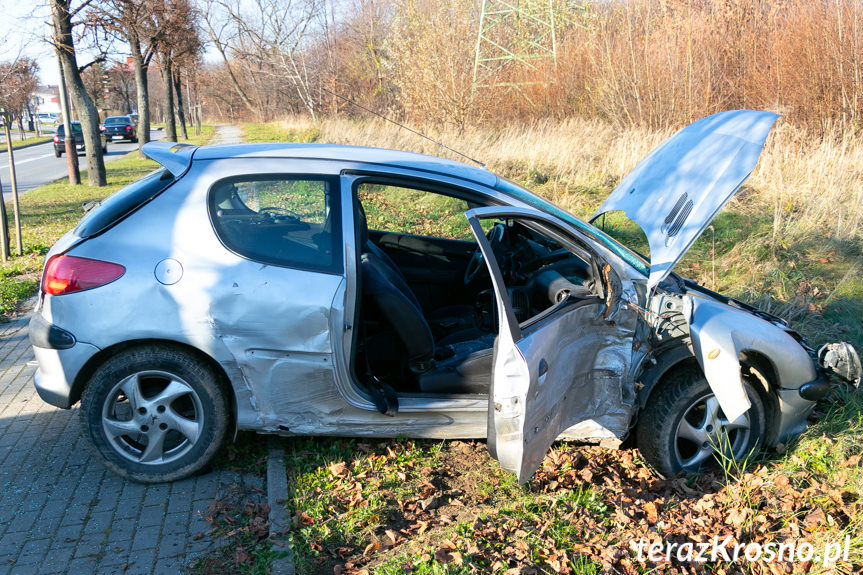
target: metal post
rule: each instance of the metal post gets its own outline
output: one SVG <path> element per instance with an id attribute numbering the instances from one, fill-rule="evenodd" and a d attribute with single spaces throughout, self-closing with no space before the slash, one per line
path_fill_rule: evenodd
<path id="1" fill-rule="evenodd" d="M 18 197 L 17 181 L 16 177 L 14 161 L 14 156 L 12 147 L 11 132 L 7 123 L 5 127 L 5 132 L 10 169 L 10 174 L 12 186 L 13 211 L 16 230 L 16 251 L 19 256 L 23 255 L 23 249 L 21 233 L 20 215 Z"/>
<path id="2" fill-rule="evenodd" d="M 9 257 L 9 249 L 8 226 L 5 205 L 5 200 L 2 191 L 2 183 L 0 180 L 0 259 L 5 263 Z"/>

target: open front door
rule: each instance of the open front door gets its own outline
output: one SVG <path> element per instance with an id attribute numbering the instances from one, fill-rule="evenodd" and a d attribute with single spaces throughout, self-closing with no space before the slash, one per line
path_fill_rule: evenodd
<path id="1" fill-rule="evenodd" d="M 516 474 L 520 483 L 526 482 L 539 466 L 550 446 L 563 431 L 577 423 L 597 416 L 617 413 L 629 417 L 621 391 L 621 378 L 628 376 L 633 332 L 626 322 L 613 321 L 607 312 L 606 300 L 598 295 L 567 298 L 520 326 L 512 307 L 503 274 L 480 224 L 480 218 L 515 218 L 518 222 L 531 221 L 559 229 L 560 223 L 550 216 L 531 209 L 505 207 L 490 207 L 471 210 L 466 214 L 490 272 L 495 293 L 499 322 L 499 334 L 495 344 L 492 380 L 489 396 L 488 447 L 492 456 L 499 460 L 503 468 Z"/>

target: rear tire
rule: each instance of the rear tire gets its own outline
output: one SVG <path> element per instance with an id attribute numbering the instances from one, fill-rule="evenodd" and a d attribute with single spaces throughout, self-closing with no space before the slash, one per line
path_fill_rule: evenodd
<path id="1" fill-rule="evenodd" d="M 637 444 L 642 455 L 662 477 L 672 477 L 681 472 L 696 472 L 718 463 L 717 457 L 732 457 L 739 462 L 762 443 L 766 432 L 766 414 L 764 402 L 756 389 L 747 383 L 743 384 L 751 404 L 750 409 L 735 421 L 728 422 L 699 367 L 683 367 L 666 376 L 649 398 L 637 424 Z M 716 452 L 719 445 L 725 453 Z"/>
<path id="2" fill-rule="evenodd" d="M 120 352 L 98 368 L 91 378 L 82 397 L 80 417 L 83 430 L 94 452 L 106 467 L 124 478 L 143 483 L 169 482 L 190 476 L 205 469 L 226 441 L 230 419 L 228 403 L 216 376 L 203 361 L 185 352 L 166 346 L 151 345 Z"/>
<path id="3" fill-rule="evenodd" d="M 62 151 L 59 150 L 55 148 L 54 153 L 55 153 L 55 157 L 60 158 L 62 155 Z"/>

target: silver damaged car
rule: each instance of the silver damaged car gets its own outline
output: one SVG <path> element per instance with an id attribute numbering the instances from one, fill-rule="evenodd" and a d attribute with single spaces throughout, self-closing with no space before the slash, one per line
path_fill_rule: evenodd
<path id="1" fill-rule="evenodd" d="M 381 437 L 487 438 L 489 452 L 522 483 L 530 478 L 555 439 L 572 439 L 616 447 L 632 433 L 645 459 L 663 476 L 697 470 L 722 450 L 737 456 L 801 432 L 814 404 L 837 378 L 859 385 L 861 368 L 856 352 L 844 342 L 813 349 L 782 320 L 672 274 L 673 267 L 753 170 L 776 114 L 743 110 L 714 114 L 686 127 L 651 153 L 617 187 L 595 215 L 621 210 L 646 232 L 650 261 L 591 225 L 485 169 L 435 157 L 383 149 L 311 144 L 259 144 L 195 147 L 155 142 L 142 149 L 163 168 L 115 193 L 85 215 L 49 252 L 29 333 L 39 366 L 34 383 L 45 402 L 67 409 L 79 402 L 83 431 L 101 461 L 118 475 L 141 482 L 171 481 L 201 471 L 238 429 L 281 434 Z"/>

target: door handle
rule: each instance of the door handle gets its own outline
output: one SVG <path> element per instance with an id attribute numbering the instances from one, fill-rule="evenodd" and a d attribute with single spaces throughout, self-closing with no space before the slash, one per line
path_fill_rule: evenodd
<path id="1" fill-rule="evenodd" d="M 538 366 L 538 382 L 543 383 L 547 375 L 548 369 L 548 364 L 545 359 L 541 359 Z"/>

